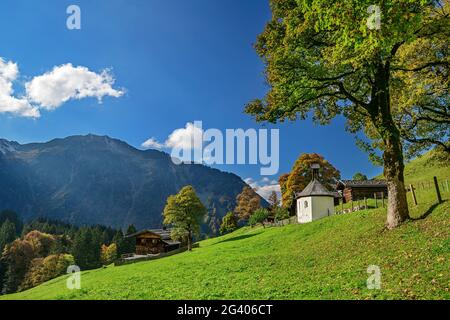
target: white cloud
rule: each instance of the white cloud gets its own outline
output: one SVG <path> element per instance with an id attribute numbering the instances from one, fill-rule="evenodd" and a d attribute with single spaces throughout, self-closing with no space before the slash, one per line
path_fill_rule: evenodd
<path id="1" fill-rule="evenodd" d="M 18 116 L 39 118 L 41 109 L 52 110 L 60 106 L 65 102 L 71 99 L 80 99 L 90 97 L 95 97 L 101 102 L 102 98 L 106 96 L 119 97 L 123 95 L 123 90 L 117 90 L 112 87 L 115 81 L 110 71 L 106 69 L 98 74 L 82 66 L 75 67 L 70 63 L 63 65 L 54 67 L 52 71 L 46 73 L 35 77 L 25 84 L 25 96 L 18 96 L 14 95 L 13 83 L 19 78 L 19 68 L 16 62 L 6 61 L 0 57 L 0 113 L 9 113 Z"/>
<path id="2" fill-rule="evenodd" d="M 274 190 L 277 194 L 279 199 L 281 199 L 281 190 L 279 185 L 277 181 L 275 180 L 270 181 L 267 177 L 264 178 L 259 181 L 255 181 L 254 179 L 249 177 L 243 180 L 251 187 L 262 197 L 267 200 Z"/>
<path id="3" fill-rule="evenodd" d="M 158 142 L 155 138 L 151 138 L 142 143 L 141 146 L 145 148 L 151 147 L 166 148 L 175 148 L 183 150 L 201 149 L 203 141 L 203 130 L 199 127 L 194 124 L 195 123 L 187 122 L 184 128 L 180 128 L 176 129 L 169 135 L 167 139 L 164 143 Z M 199 142 L 194 144 L 194 141 Z"/>
<path id="4" fill-rule="evenodd" d="M 26 83 L 26 92 L 29 100 L 40 105 L 43 108 L 50 110 L 54 109 L 71 99 L 80 99 L 90 97 L 94 97 L 101 101 L 104 96 L 120 97 L 125 93 L 121 90 L 112 89 L 115 80 L 109 70 L 105 69 L 99 74 L 91 71 L 87 68 L 82 66 L 75 67 L 70 63 L 59 66 L 55 66 L 53 70 L 42 75 L 34 77 L 30 82 Z"/>
<path id="5" fill-rule="evenodd" d="M 32 117 L 36 118 L 40 116 L 38 108 L 31 105 L 27 99 L 22 97 L 18 98 L 14 96 L 13 82 L 18 78 L 19 72 L 17 64 L 10 61 L 6 62 L 0 57 L 0 113 L 10 113 L 16 115 L 27 117 Z"/>
<path id="6" fill-rule="evenodd" d="M 277 193 L 279 201 L 281 198 L 281 190 L 279 185 L 277 184 L 275 185 L 270 185 L 260 186 L 256 191 L 260 196 L 267 200 L 269 199 L 269 197 L 274 190 Z"/>
<path id="7" fill-rule="evenodd" d="M 180 128 L 173 131 L 169 136 L 164 145 L 169 148 L 176 148 L 186 150 L 198 148 L 202 148 L 202 144 L 203 130 L 192 123 L 188 122 L 184 128 Z M 193 141 L 199 141 L 198 145 L 194 145 Z"/>
<path id="8" fill-rule="evenodd" d="M 244 179 L 244 182 L 247 183 L 250 187 L 254 188 L 254 189 L 258 187 L 258 183 L 252 178 L 251 177 Z"/>
<path id="9" fill-rule="evenodd" d="M 141 146 L 145 149 L 155 148 L 156 149 L 161 149 L 165 146 L 163 144 L 159 143 L 156 139 L 152 137 L 141 144 Z"/>

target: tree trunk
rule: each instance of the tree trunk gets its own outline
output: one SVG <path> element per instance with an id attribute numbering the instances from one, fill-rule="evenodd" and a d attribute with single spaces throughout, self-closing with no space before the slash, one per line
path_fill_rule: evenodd
<path id="1" fill-rule="evenodd" d="M 388 229 L 392 229 L 398 226 L 409 217 L 409 213 L 408 208 L 404 183 L 404 168 L 402 151 L 399 139 L 387 139 L 385 149 L 383 154 L 384 166 L 384 175 L 387 181 L 388 187 L 388 196 L 387 219 L 386 226 Z"/>
<path id="2" fill-rule="evenodd" d="M 409 218 L 409 214 L 404 183 L 404 173 L 403 152 L 401 142 L 400 133 L 394 122 L 391 111 L 389 88 L 389 65 L 386 66 L 379 64 L 375 77 L 375 83 L 372 92 L 371 106 L 369 110 L 372 122 L 383 140 L 384 146 L 383 158 L 384 164 L 384 175 L 387 181 L 388 189 L 388 202 L 386 228 L 392 229 L 398 226 L 404 221 Z"/>
<path id="3" fill-rule="evenodd" d="M 188 236 L 188 251 L 192 251 L 192 233 L 189 229 Z"/>

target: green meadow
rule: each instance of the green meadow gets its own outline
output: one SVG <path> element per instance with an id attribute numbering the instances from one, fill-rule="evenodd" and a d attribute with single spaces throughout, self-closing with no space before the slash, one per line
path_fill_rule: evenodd
<path id="1" fill-rule="evenodd" d="M 303 225 L 294 224 L 281 227 L 247 227 L 230 234 L 200 242 L 200 247 L 188 252 L 157 260 L 121 266 L 113 266 L 81 273 L 81 290 L 69 290 L 66 286 L 67 275 L 60 277 L 27 291 L 1 297 L 1 299 L 450 299 L 450 192 L 442 189 L 443 203 L 437 204 L 434 189 L 417 189 L 419 205 L 414 206 L 408 193 L 412 218 L 397 229 L 390 231 L 384 229 L 386 209 L 382 207 L 334 216 Z M 435 174 L 439 177 L 450 177 L 450 169 L 447 163 L 436 162 L 428 154 L 407 164 L 406 181 L 412 184 L 431 179 Z M 381 289 L 368 290 L 366 282 L 369 276 L 367 269 L 370 265 L 379 266 L 381 273 Z"/>

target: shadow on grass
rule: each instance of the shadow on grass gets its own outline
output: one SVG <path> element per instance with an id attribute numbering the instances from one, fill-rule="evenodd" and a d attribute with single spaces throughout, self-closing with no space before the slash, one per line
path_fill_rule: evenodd
<path id="1" fill-rule="evenodd" d="M 243 235 L 227 239 L 220 241 L 214 244 L 218 244 L 226 242 L 237 241 L 245 239 L 258 235 L 260 233 L 255 233 L 251 234 Z"/>
<path id="2" fill-rule="evenodd" d="M 437 203 L 437 202 L 431 205 L 422 215 L 417 217 L 411 218 L 410 219 L 414 221 L 419 220 L 421 220 L 427 218 L 439 205 L 445 203 L 443 202 L 447 202 L 447 200 L 443 200 L 442 203 Z"/>

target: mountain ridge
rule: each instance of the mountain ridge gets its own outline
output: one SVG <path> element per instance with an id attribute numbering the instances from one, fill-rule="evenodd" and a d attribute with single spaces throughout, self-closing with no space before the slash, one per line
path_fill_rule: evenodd
<path id="1" fill-rule="evenodd" d="M 115 267 L 111 266 L 81 273 L 84 290 L 68 290 L 66 286 L 67 275 L 61 276 L 29 290 L 10 295 L 0 296 L 0 300 L 40 300 L 45 299 L 66 300 L 89 299 L 97 300 L 106 299 L 126 300 L 135 299 L 223 299 L 227 300 L 246 299 L 262 300 L 291 299 L 397 299 L 448 299 L 448 265 L 450 192 L 442 188 L 443 203 L 437 204 L 434 188 L 418 189 L 418 206 L 410 202 L 410 213 L 412 218 L 393 231 L 385 231 L 386 207 L 380 207 L 332 216 L 304 224 L 293 224 L 269 227 L 245 227 L 222 236 L 199 241 L 199 247 L 192 252 L 185 252 L 160 259 Z M 448 177 L 449 163 L 438 160 L 430 167 L 431 153 L 405 164 L 405 181 L 427 181 L 432 176 Z M 375 290 L 367 286 L 368 267 L 380 267 L 382 290 Z"/>
<path id="2" fill-rule="evenodd" d="M 169 154 L 156 150 L 140 150 L 119 139 L 103 136 L 88 134 L 53 139 L 47 142 L 21 144 L 17 142 L 0 139 L 0 208 L 15 210 L 25 219 L 29 219 L 42 216 L 61 220 L 76 224 L 100 224 L 123 228 L 132 223 L 138 228 L 161 227 L 162 219 L 161 213 L 168 195 L 177 193 L 184 185 L 192 184 L 211 215 L 202 228 L 205 233 L 210 233 L 216 229 L 221 217 L 234 207 L 236 196 L 246 184 L 239 176 L 200 164 L 174 164 Z"/>

